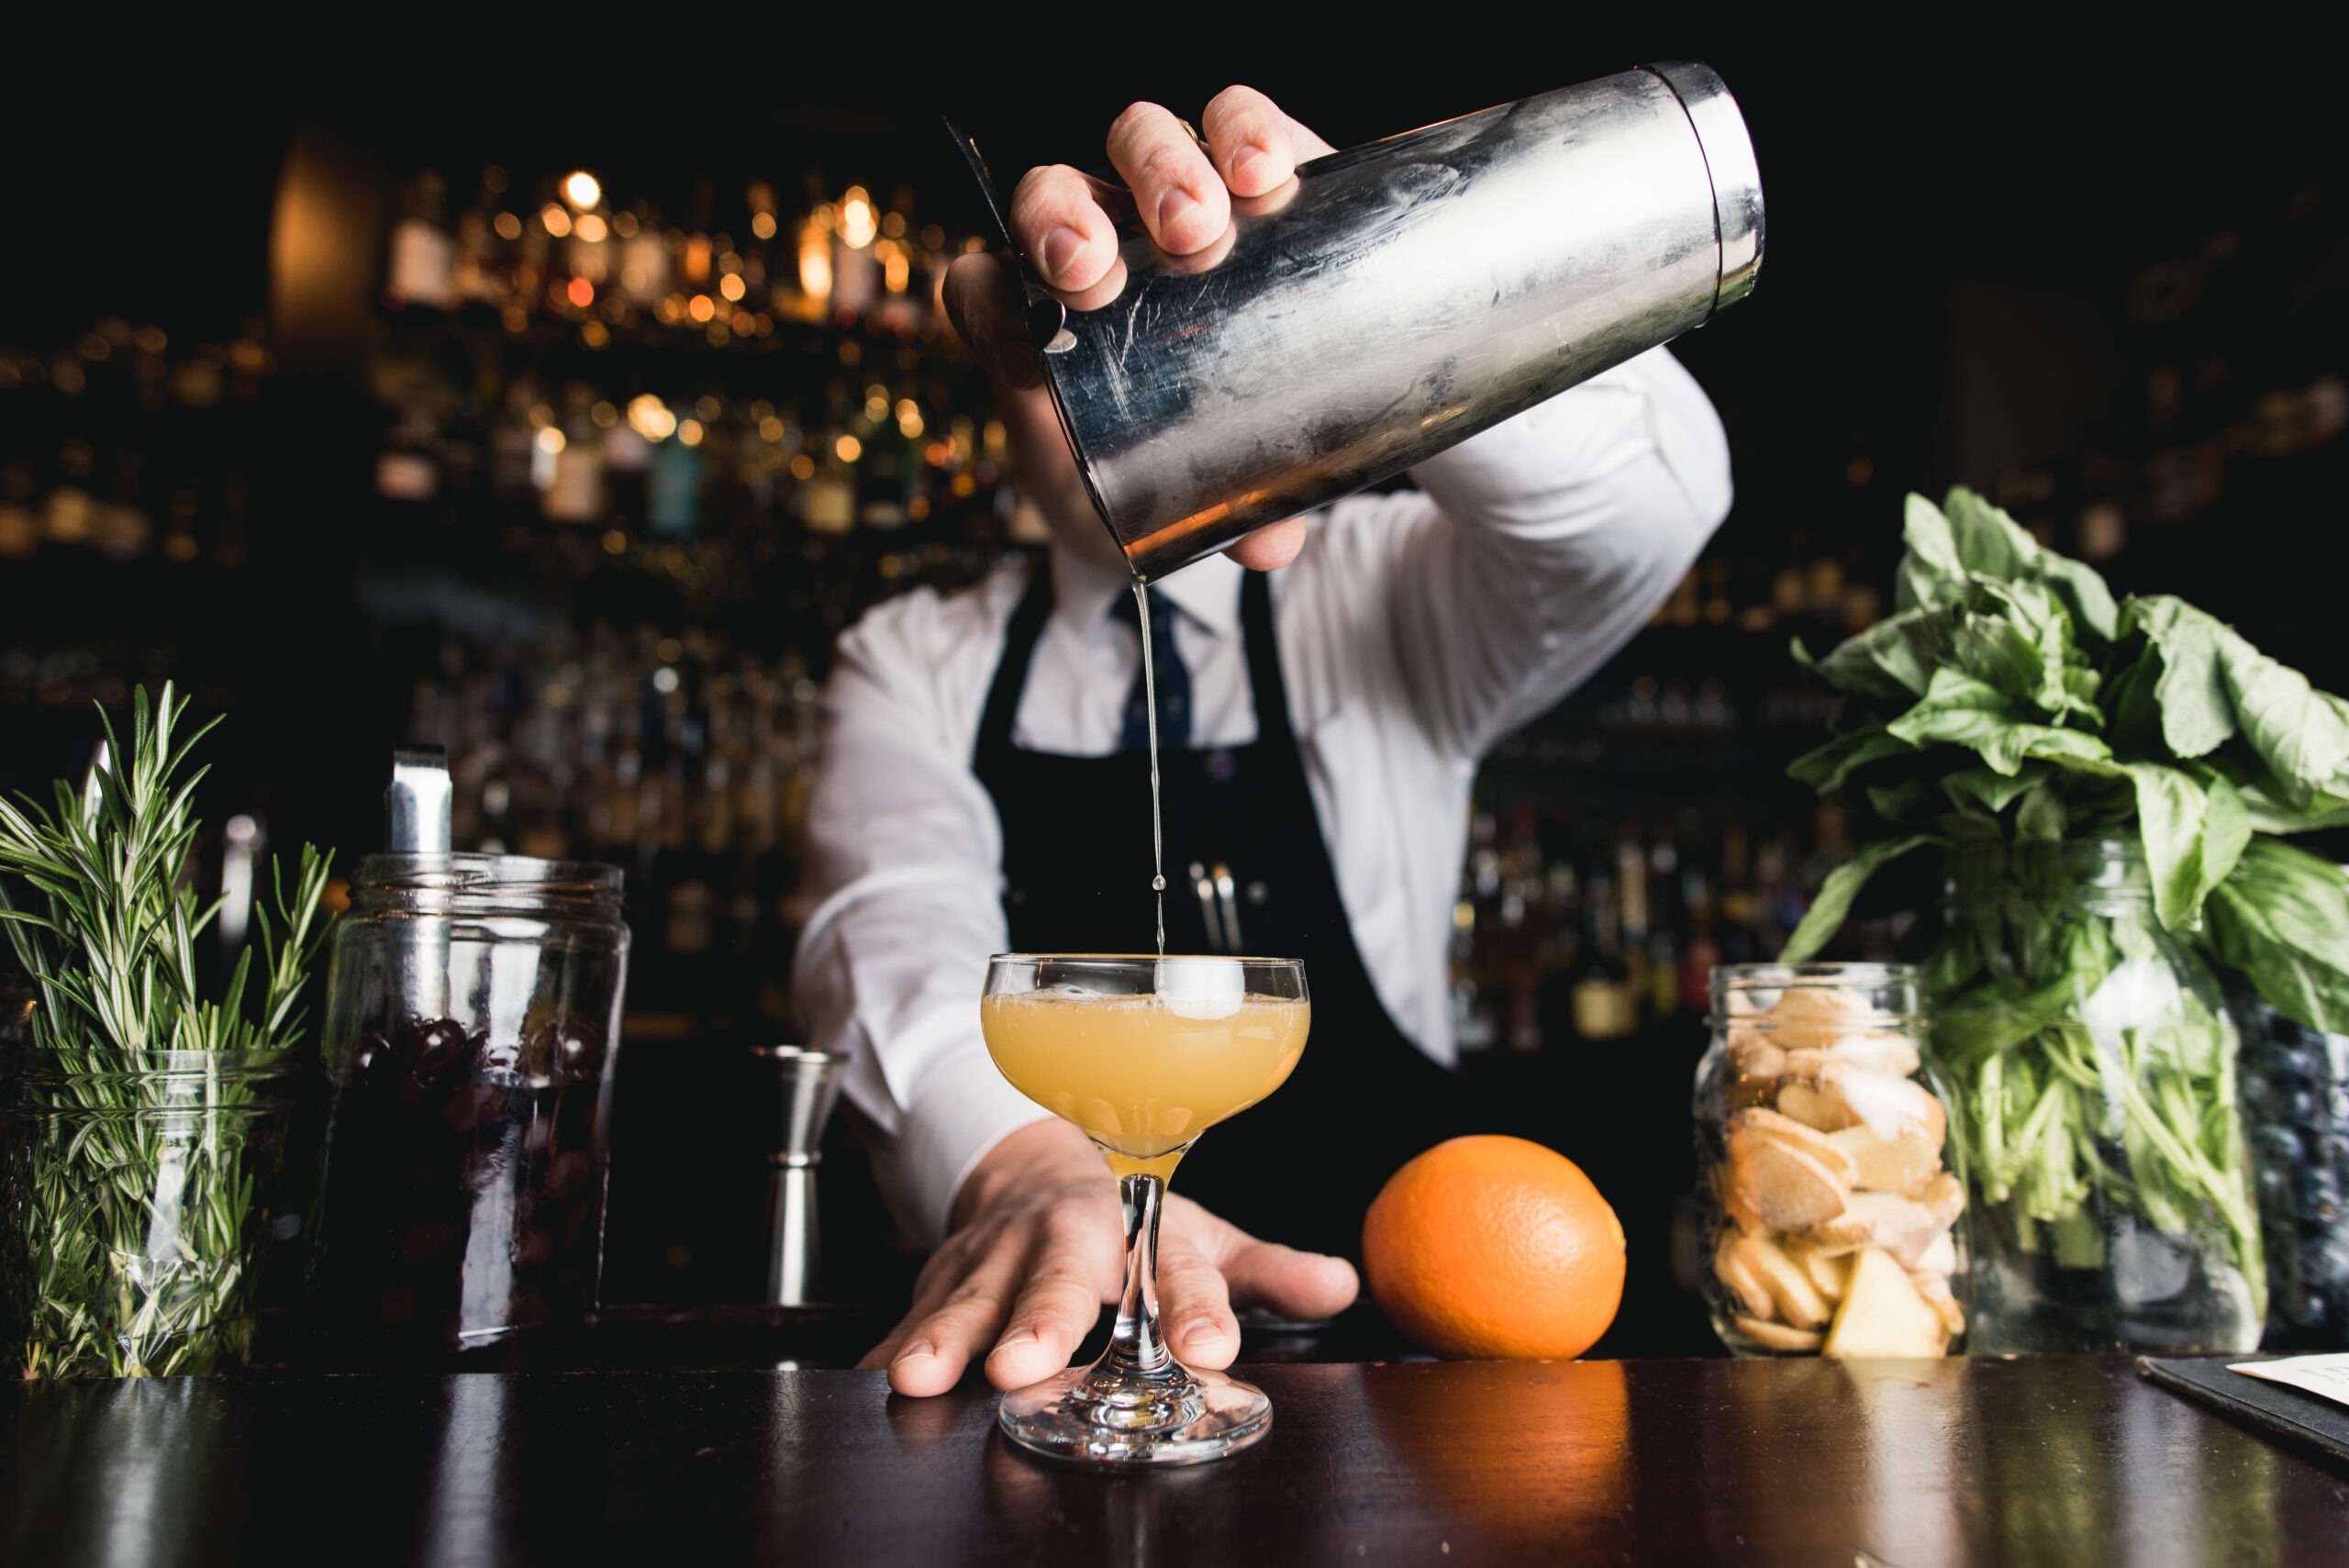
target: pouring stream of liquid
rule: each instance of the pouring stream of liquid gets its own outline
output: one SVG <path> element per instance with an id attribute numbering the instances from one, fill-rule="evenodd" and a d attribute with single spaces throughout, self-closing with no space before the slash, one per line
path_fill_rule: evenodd
<path id="1" fill-rule="evenodd" d="M 1147 710 L 1152 817 L 1153 871 L 1152 884 L 1156 910 L 1156 944 L 1159 956 L 1164 955 L 1163 840 L 1160 809 L 1160 778 L 1154 680 L 1150 611 L 1144 580 L 1137 575 L 1132 587 L 1138 604 Z"/>

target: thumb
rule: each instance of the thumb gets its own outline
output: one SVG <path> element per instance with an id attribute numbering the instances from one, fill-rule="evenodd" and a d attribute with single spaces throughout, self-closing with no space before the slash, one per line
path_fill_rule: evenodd
<path id="1" fill-rule="evenodd" d="M 990 376 L 1017 391 L 1041 385 L 1042 364 L 1027 323 L 1021 291 L 1015 268 L 1004 258 L 992 252 L 959 256 L 949 268 L 940 292 L 952 326 Z"/>
<path id="2" fill-rule="evenodd" d="M 1223 551 L 1249 570 L 1270 573 L 1288 564 L 1301 550 L 1308 538 L 1308 522 L 1302 515 L 1286 518 L 1246 534 Z"/>

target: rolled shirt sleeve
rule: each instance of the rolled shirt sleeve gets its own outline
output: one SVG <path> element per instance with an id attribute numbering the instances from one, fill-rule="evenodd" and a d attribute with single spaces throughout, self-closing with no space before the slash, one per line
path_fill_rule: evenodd
<path id="1" fill-rule="evenodd" d="M 1435 503 L 1434 513 L 1403 547 L 1388 591 L 1412 702 L 1432 738 L 1471 758 L 1555 702 L 1619 650 L 1669 593 L 1729 510 L 1731 495 L 1727 439 L 1706 394 L 1666 350 L 1657 348 L 1488 430 L 1417 467 L 1413 478 Z"/>
<path id="2" fill-rule="evenodd" d="M 1049 1115 L 1006 1083 L 986 1053 L 978 1021 L 986 960 L 1008 940 L 1000 901 L 1001 829 L 992 803 L 969 764 L 980 698 L 1001 646 L 1001 615 L 985 622 L 1005 592 L 1017 593 L 1023 573 L 958 600 L 917 593 L 878 608 L 844 635 L 824 699 L 824 748 L 808 801 L 809 887 L 820 900 L 802 934 L 795 963 L 794 994 L 808 1044 L 850 1057 L 843 1089 L 854 1116 L 864 1123 L 880 1184 L 899 1224 L 918 1245 L 934 1246 L 946 1233 L 954 1195 L 977 1159 L 1009 1131 Z"/>

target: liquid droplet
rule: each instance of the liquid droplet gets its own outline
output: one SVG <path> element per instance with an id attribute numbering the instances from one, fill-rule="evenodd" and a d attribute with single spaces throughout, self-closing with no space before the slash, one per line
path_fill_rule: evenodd
<path id="1" fill-rule="evenodd" d="M 1164 877 L 1161 874 L 1153 876 L 1152 885 L 1154 891 L 1163 891 L 1166 884 Z"/>

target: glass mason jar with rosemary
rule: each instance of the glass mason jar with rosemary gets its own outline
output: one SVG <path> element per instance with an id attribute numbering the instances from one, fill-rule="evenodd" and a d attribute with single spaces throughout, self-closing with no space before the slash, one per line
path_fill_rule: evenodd
<path id="1" fill-rule="evenodd" d="M 203 996 L 195 954 L 222 905 L 200 906 L 187 871 L 197 837 L 190 751 L 208 728 L 185 725 L 186 702 L 166 683 L 157 703 L 137 690 L 126 734 L 101 710 L 105 744 L 83 781 L 57 783 L 53 806 L 0 799 L 0 930 L 24 976 L 20 1011 L 0 1037 L 0 1334 L 22 1377 L 139 1376 L 220 1371 L 244 1359 L 254 1329 L 254 1273 L 263 1260 L 292 1108 L 290 1089 L 309 963 L 325 931 L 328 858 L 306 846 L 290 885 L 274 864 L 250 907 L 253 931 L 215 996 Z"/>
<path id="2" fill-rule="evenodd" d="M 2142 850 L 2133 840 L 2100 837 L 2077 842 L 1969 843 L 1948 856 L 1948 929 L 1927 967 L 1936 1052 L 1952 1082 L 1972 1190 L 1975 1307 L 1970 1349 L 1978 1353 L 2136 1351 L 2242 1352 L 2257 1347 L 2266 1304 L 2261 1238 L 2237 1091 L 2237 1033 L 2218 985 L 2197 955 L 2159 924 Z"/>
<path id="3" fill-rule="evenodd" d="M 12 1255 L 5 1260 L 6 1336 L 26 1377 L 172 1375 L 227 1371 L 245 1360 L 254 1329 L 255 1282 L 276 1199 L 292 1114 L 293 1053 L 282 1051 L 91 1050 L 29 1052 L 17 1078 L 0 1177 L 0 1241 Z"/>

